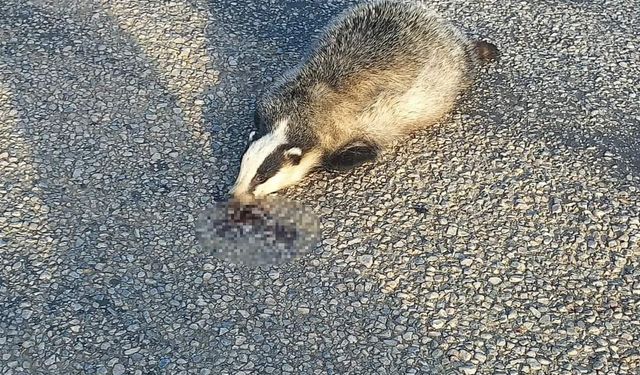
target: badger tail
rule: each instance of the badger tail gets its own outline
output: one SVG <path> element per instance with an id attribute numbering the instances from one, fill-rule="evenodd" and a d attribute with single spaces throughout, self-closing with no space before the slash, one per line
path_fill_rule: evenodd
<path id="1" fill-rule="evenodd" d="M 478 58 L 483 62 L 490 62 L 495 61 L 499 59 L 499 51 L 496 45 L 490 43 L 483 40 L 476 40 L 473 46 L 474 51 Z"/>

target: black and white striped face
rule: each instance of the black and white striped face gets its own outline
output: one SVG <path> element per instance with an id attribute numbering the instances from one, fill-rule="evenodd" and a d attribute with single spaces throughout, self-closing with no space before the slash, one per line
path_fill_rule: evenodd
<path id="1" fill-rule="evenodd" d="M 303 149 L 287 141 L 287 120 L 283 120 L 276 123 L 275 129 L 255 141 L 250 139 L 250 144 L 242 159 L 239 174 L 233 187 L 230 192 L 233 198 L 240 201 L 250 201 L 256 198 L 261 198 L 301 181 L 317 163 L 319 159 L 315 152 L 307 152 L 303 154 Z M 256 135 L 252 134 L 250 138 Z"/>

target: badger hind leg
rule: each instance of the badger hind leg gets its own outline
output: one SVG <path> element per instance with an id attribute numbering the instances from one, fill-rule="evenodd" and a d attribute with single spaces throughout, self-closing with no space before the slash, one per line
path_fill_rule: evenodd
<path id="1" fill-rule="evenodd" d="M 337 172 L 346 171 L 357 167 L 367 162 L 375 160 L 378 156 L 379 151 L 379 147 L 376 145 L 366 141 L 359 140 L 349 143 L 336 151 L 326 156 L 323 161 L 323 165 L 326 170 Z"/>
<path id="2" fill-rule="evenodd" d="M 499 51 L 496 45 L 483 40 L 479 40 L 474 42 L 473 48 L 475 53 L 480 60 L 484 62 L 489 62 L 493 61 L 498 60 L 499 56 Z"/>

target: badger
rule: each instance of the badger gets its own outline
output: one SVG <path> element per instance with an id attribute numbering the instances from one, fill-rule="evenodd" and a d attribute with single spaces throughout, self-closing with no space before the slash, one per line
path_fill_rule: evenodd
<path id="1" fill-rule="evenodd" d="M 378 0 L 359 4 L 343 12 L 327 26 L 300 64 L 286 73 L 265 93 L 257 99 L 254 116 L 254 127 L 249 136 L 249 144 L 242 157 L 238 177 L 229 192 L 231 200 L 238 202 L 251 202 L 298 183 L 314 170 L 345 171 L 375 160 L 392 142 L 411 133 L 434 124 L 450 112 L 459 98 L 472 84 L 479 66 L 498 58 L 498 48 L 493 44 L 480 39 L 472 40 L 419 1 Z"/>

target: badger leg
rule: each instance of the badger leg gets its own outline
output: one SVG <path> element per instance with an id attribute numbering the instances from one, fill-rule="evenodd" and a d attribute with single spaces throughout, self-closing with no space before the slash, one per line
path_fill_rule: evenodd
<path id="1" fill-rule="evenodd" d="M 346 171 L 359 166 L 367 162 L 375 160 L 378 156 L 379 150 L 378 146 L 369 142 L 359 140 L 354 142 L 350 143 L 339 149 L 333 153 L 326 156 L 323 161 L 323 166 L 326 170 L 333 171 Z"/>

